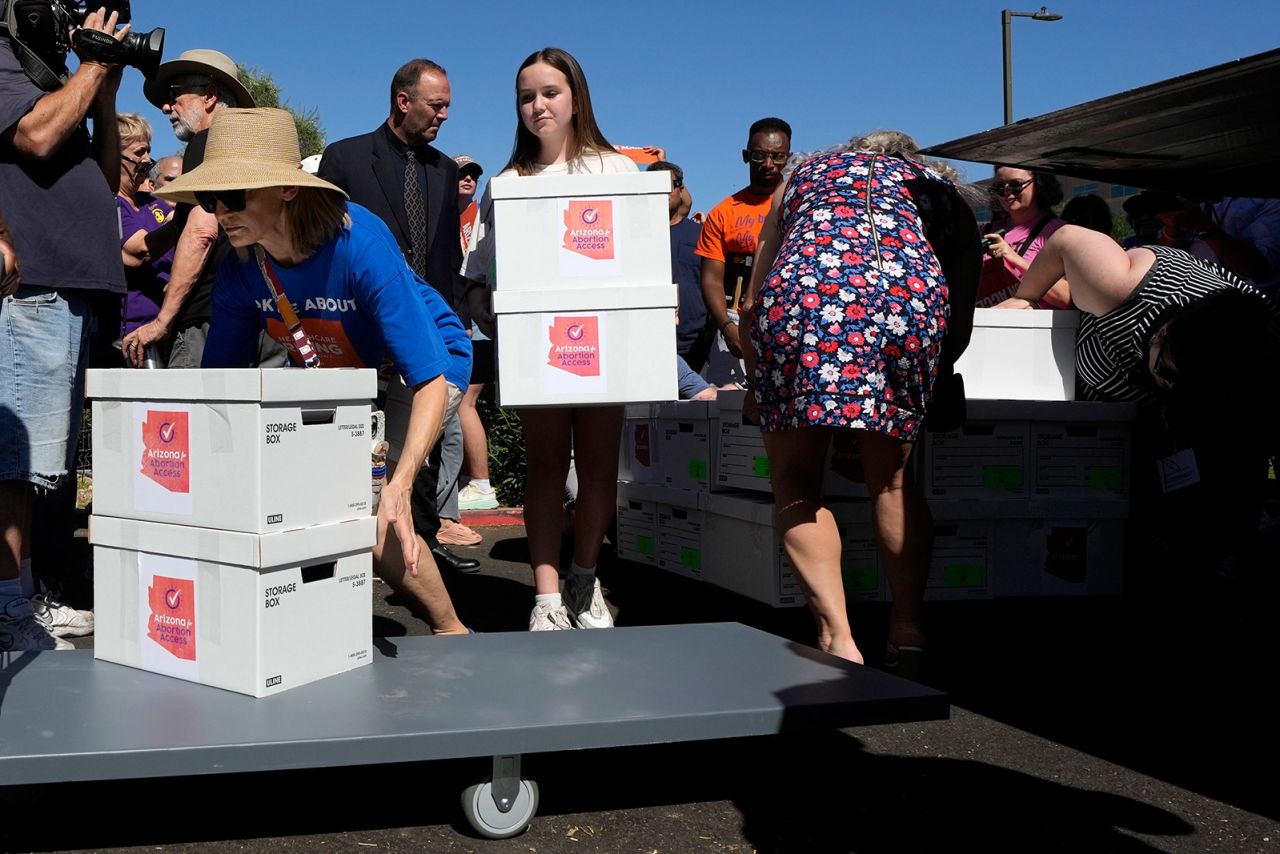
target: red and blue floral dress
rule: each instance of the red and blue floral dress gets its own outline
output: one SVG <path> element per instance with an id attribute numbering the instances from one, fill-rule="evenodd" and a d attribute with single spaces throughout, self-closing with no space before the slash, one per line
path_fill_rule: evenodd
<path id="1" fill-rule="evenodd" d="M 781 431 L 808 425 L 866 430 L 912 441 L 921 427 L 936 373 L 948 316 L 948 289 L 940 265 L 924 235 L 924 223 L 914 203 L 911 187 L 921 181 L 949 182 L 922 166 L 887 155 L 852 151 L 818 155 L 796 167 L 783 193 L 779 227 L 782 240 L 774 267 L 766 278 L 755 309 L 751 332 L 758 356 L 755 380 L 762 430 Z"/>

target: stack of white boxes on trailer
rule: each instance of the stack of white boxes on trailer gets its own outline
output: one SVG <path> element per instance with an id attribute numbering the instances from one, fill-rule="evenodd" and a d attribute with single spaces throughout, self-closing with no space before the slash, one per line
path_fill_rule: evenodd
<path id="1" fill-rule="evenodd" d="M 704 581 L 775 607 L 794 607 L 805 603 L 794 571 L 774 531 L 769 467 L 759 427 L 745 423 L 742 414 L 746 391 L 721 391 L 718 400 L 630 406 L 626 407 L 617 504 L 618 556 Z M 825 484 L 842 536 L 845 585 L 850 600 L 880 601 L 885 595 L 858 458 L 850 435 L 833 450 Z"/>
<path id="2" fill-rule="evenodd" d="M 1115 594 L 1120 590 L 1124 523 L 1128 513 L 1132 405 L 1075 401 L 1074 344 L 1077 320 L 1076 312 L 979 310 L 969 350 L 957 368 L 965 377 L 969 420 L 961 431 L 921 436 L 910 477 L 918 478 L 934 517 L 934 550 L 925 592 L 928 600 L 968 600 L 1007 596 Z M 726 391 L 715 401 L 628 406 L 619 471 L 617 551 L 620 557 L 699 579 L 774 606 L 796 606 L 805 602 L 794 572 L 774 532 L 769 463 L 758 426 L 745 423 L 741 413 L 747 391 Z M 845 590 L 850 601 L 883 601 L 890 597 L 876 545 L 853 434 L 839 434 L 833 444 L 824 486 L 842 535 Z"/>
<path id="3" fill-rule="evenodd" d="M 96 629 L 94 657 L 260 697 L 370 663 L 372 645 L 370 581 L 376 521 L 371 515 L 370 400 L 376 395 L 376 374 L 370 370 L 240 370 L 89 370 L 85 393 L 92 400 L 94 491 L 90 534 L 94 547 Z"/>
<path id="4" fill-rule="evenodd" d="M 926 590 L 931 599 L 989 598 L 993 596 L 1104 595 L 1120 593 L 1131 462 L 1131 424 L 1137 412 L 1133 404 L 1075 401 L 1075 312 L 987 310 L 976 311 L 973 339 L 956 369 L 965 377 L 969 419 L 961 431 L 926 435 L 921 444 L 925 491 L 935 522 L 934 557 Z"/>

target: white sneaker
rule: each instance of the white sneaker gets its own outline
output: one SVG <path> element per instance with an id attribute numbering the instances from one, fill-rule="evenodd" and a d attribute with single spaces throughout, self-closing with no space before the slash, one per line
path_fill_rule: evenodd
<path id="1" fill-rule="evenodd" d="M 479 510 L 496 509 L 499 505 L 495 491 L 492 487 L 486 491 L 478 487 L 473 483 L 469 483 L 458 491 L 459 510 Z"/>
<path id="2" fill-rule="evenodd" d="M 78 610 L 58 600 L 48 592 L 34 595 L 30 600 L 34 617 L 45 629 L 50 634 L 58 638 L 87 636 L 94 633 L 94 613 L 90 610 Z"/>
<path id="3" fill-rule="evenodd" d="M 30 600 L 19 598 L 10 601 L 0 612 L 0 652 L 44 650 L 69 650 L 75 647 L 69 642 L 52 636 L 37 620 Z"/>
<path id="4" fill-rule="evenodd" d="M 570 622 L 567 610 L 564 605 L 557 606 L 546 603 L 536 603 L 530 617 L 530 631 L 542 631 L 571 630 L 573 627 Z"/>
<path id="5" fill-rule="evenodd" d="M 614 624 L 612 616 L 605 602 L 599 580 L 593 575 L 570 573 L 566 579 L 564 598 L 575 627 L 582 629 L 595 629 L 612 628 Z"/>

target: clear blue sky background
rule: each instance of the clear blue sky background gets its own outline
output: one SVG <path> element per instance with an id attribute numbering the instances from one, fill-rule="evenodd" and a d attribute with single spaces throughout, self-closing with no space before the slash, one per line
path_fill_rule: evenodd
<path id="1" fill-rule="evenodd" d="M 684 169 L 697 209 L 706 210 L 746 182 L 746 168 L 738 157 L 753 119 L 776 114 L 793 124 L 795 150 L 820 149 L 874 128 L 901 128 L 927 146 L 993 127 L 1002 121 L 1001 2 L 831 0 L 825 3 L 758 2 L 604 3 L 476 2 L 438 3 L 229 0 L 214 2 L 133 0 L 136 28 L 167 28 L 166 57 L 194 48 L 214 48 L 273 75 L 291 105 L 317 108 L 329 141 L 371 130 L 387 117 L 389 77 L 404 60 L 424 55 L 448 68 L 454 105 L 435 145 L 450 154 L 469 153 L 492 175 L 507 161 L 515 129 L 514 74 L 523 57 L 548 44 L 568 49 L 587 72 L 599 125 L 614 144 L 661 145 Z M 1183 0 L 1068 0 L 1049 6 L 1065 18 L 1055 23 L 1013 19 L 1014 118 L 1026 118 L 1275 48 L 1280 41 L 1280 4 L 1273 0 L 1244 0 L 1208 6 Z M 119 109 L 140 112 L 156 126 L 155 155 L 177 150 L 166 121 L 141 95 L 141 75 L 130 68 L 120 91 Z M 959 164 L 971 179 L 986 177 L 989 167 Z"/>

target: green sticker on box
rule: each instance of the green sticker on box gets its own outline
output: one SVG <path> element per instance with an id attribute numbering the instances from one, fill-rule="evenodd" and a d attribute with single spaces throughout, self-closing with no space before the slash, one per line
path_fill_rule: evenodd
<path id="1" fill-rule="evenodd" d="M 1123 474 L 1120 466 L 1095 466 L 1088 469 L 1088 481 L 1090 489 L 1101 490 L 1115 490 L 1123 488 Z"/>
<path id="2" fill-rule="evenodd" d="M 680 558 L 682 565 L 696 572 L 700 571 L 700 550 L 694 548 L 682 547 Z"/>
<path id="3" fill-rule="evenodd" d="M 875 566 L 868 567 L 849 567 L 844 569 L 842 573 L 845 590 L 854 591 L 866 591 L 875 590 L 879 585 L 878 573 Z"/>
<path id="4" fill-rule="evenodd" d="M 771 474 L 771 469 L 767 456 L 757 456 L 753 458 L 753 473 L 755 477 L 768 478 Z"/>
<path id="5" fill-rule="evenodd" d="M 640 554 L 650 556 L 654 555 L 654 548 L 653 539 L 648 536 L 637 536 L 635 539 L 635 551 Z"/>
<path id="6" fill-rule="evenodd" d="M 701 480 L 706 478 L 708 466 L 705 460 L 695 459 L 690 461 L 689 466 L 689 476 L 694 479 Z"/>
<path id="7" fill-rule="evenodd" d="M 983 483 L 984 487 L 994 489 L 1019 489 L 1022 485 L 1023 472 L 1021 466 L 984 466 L 982 470 Z"/>
<path id="8" fill-rule="evenodd" d="M 985 567 L 980 564 L 953 564 L 944 567 L 943 582 L 945 587 L 979 587 L 985 585 Z"/>

